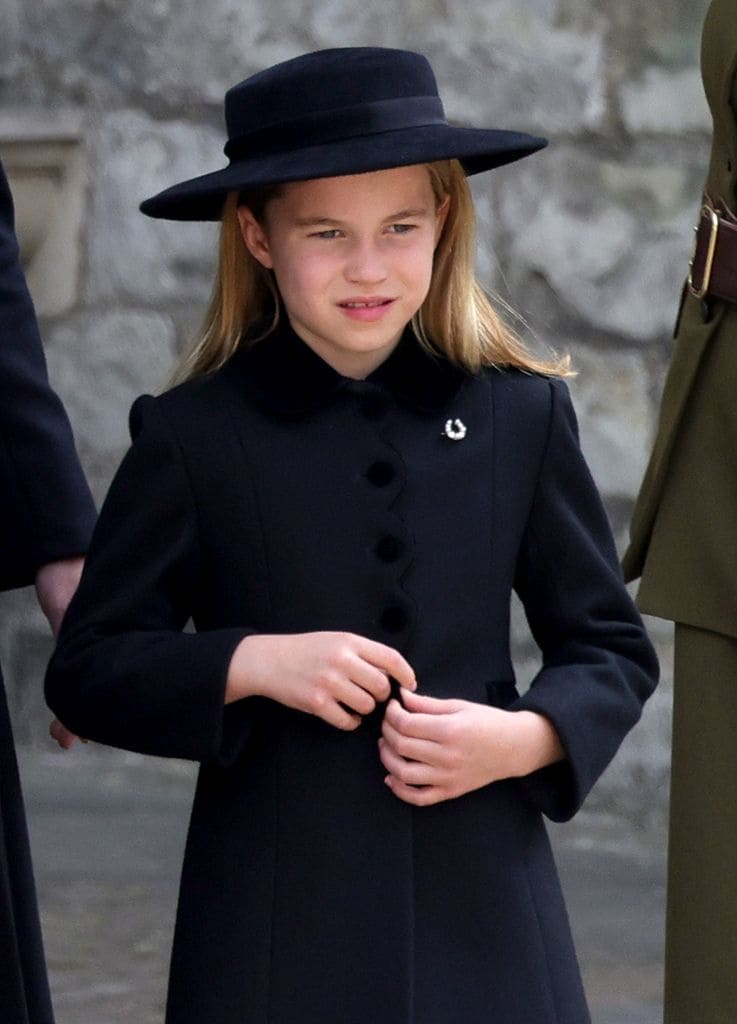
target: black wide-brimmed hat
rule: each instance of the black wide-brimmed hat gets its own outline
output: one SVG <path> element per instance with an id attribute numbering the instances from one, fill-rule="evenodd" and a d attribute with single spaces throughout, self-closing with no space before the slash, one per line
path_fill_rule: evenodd
<path id="1" fill-rule="evenodd" d="M 299 56 L 258 73 L 228 90 L 224 101 L 228 139 L 224 151 L 230 162 L 227 167 L 173 186 L 142 203 L 141 210 L 149 216 L 176 220 L 219 220 L 226 193 L 232 190 L 248 190 L 272 184 L 346 175 L 453 158 L 460 159 L 467 174 L 474 174 L 518 160 L 546 146 L 545 139 L 514 131 L 457 127 L 447 123 L 432 69 L 423 55 L 398 49 L 363 47 L 330 49 Z"/>

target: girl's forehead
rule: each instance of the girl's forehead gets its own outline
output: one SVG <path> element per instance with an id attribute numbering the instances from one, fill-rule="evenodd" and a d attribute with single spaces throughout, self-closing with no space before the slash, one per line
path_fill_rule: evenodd
<path id="1" fill-rule="evenodd" d="M 349 210 L 360 204 L 368 204 L 378 207 L 385 204 L 391 207 L 403 208 L 410 200 L 415 204 L 423 205 L 432 201 L 433 194 L 429 173 L 426 165 L 411 165 L 346 176 L 310 179 L 305 181 L 289 183 L 281 188 L 276 199 L 282 207 L 292 209 L 316 205 L 324 205 L 344 207 Z"/>

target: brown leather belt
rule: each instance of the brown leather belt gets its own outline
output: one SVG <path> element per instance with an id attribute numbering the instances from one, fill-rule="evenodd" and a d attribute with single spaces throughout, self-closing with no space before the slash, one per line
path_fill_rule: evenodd
<path id="1" fill-rule="evenodd" d="M 699 215 L 699 221 L 695 229 L 696 235 L 688 280 L 688 289 L 698 299 L 713 297 L 737 304 L 737 218 L 725 205 L 713 203 L 706 198 Z"/>

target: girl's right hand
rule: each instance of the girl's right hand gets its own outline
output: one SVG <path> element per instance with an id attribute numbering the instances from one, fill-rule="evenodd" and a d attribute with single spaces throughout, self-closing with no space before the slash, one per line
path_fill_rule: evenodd
<path id="1" fill-rule="evenodd" d="M 320 631 L 311 633 L 278 635 L 256 634 L 244 638 L 236 649 L 229 667 L 225 695 L 225 704 L 250 696 L 264 696 L 294 709 L 315 715 L 339 729 L 350 730 L 357 728 L 363 716 L 371 713 L 378 702 L 386 701 L 390 694 L 390 676 L 406 689 L 415 690 L 417 685 L 413 669 L 397 650 L 353 633 Z"/>

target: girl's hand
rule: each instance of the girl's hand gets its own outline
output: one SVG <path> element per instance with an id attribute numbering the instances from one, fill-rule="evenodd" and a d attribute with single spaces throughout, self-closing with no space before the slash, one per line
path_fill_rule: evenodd
<path id="1" fill-rule="evenodd" d="M 407 689 L 416 689 L 414 671 L 397 650 L 354 634 L 341 632 L 314 632 L 302 634 L 270 635 L 258 634 L 247 637 L 237 647 L 230 664 L 225 695 L 226 703 L 249 696 L 265 696 L 294 709 L 315 715 L 339 729 L 350 730 L 357 728 L 363 716 L 371 713 L 378 702 L 387 700 L 390 693 L 390 676 Z"/>
<path id="2" fill-rule="evenodd" d="M 522 776 L 563 758 L 565 754 L 555 729 L 546 717 L 530 711 L 506 711 L 485 705 L 455 699 L 443 700 L 406 692 L 402 695 L 404 707 L 396 700 L 391 701 L 386 710 L 379 747 L 381 760 L 388 773 L 385 782 L 398 798 L 418 806 L 425 806 L 456 797 L 501 779 Z"/>

